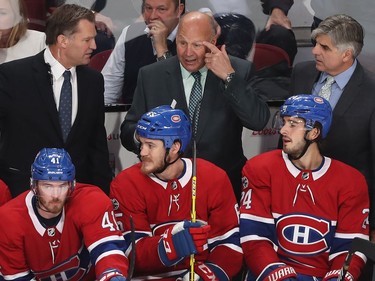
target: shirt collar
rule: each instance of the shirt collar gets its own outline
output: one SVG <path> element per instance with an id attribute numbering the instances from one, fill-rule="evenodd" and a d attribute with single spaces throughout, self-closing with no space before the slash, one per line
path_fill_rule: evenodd
<path id="1" fill-rule="evenodd" d="M 50 65 L 52 74 L 53 75 L 55 80 L 59 79 L 62 76 L 66 69 L 65 68 L 62 64 L 55 59 L 50 50 L 48 46 L 47 46 L 44 53 L 44 58 L 46 63 Z M 72 77 L 75 77 L 76 67 L 73 67 L 69 69 L 71 72 Z"/>
<path id="2" fill-rule="evenodd" d="M 183 80 L 184 80 L 188 79 L 191 75 L 191 72 L 187 71 L 182 65 L 180 62 L 180 67 Z M 205 67 L 202 67 L 199 71 L 201 72 L 202 76 L 206 76 L 207 75 L 207 71 L 208 71 L 207 67 L 203 66 Z"/>
<path id="3" fill-rule="evenodd" d="M 353 64 L 346 70 L 339 74 L 335 76 L 334 77 L 336 83 L 341 90 L 344 89 L 344 88 L 349 81 L 351 77 L 354 72 L 357 65 L 357 60 L 355 59 Z M 320 75 L 319 83 L 324 84 L 326 79 L 328 75 L 326 72 L 323 72 L 321 76 Z"/>

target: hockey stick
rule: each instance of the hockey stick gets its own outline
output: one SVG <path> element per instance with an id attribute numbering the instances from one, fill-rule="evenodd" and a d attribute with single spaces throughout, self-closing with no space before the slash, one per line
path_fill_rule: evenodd
<path id="1" fill-rule="evenodd" d="M 132 278 L 134 271 L 135 266 L 136 250 L 135 235 L 135 231 L 134 222 L 132 216 L 129 217 L 130 222 L 131 234 L 131 241 L 132 251 L 131 258 L 128 270 L 128 275 L 126 279 L 126 281 L 130 281 Z"/>
<path id="2" fill-rule="evenodd" d="M 193 155 L 192 174 L 192 196 L 191 215 L 191 222 L 194 223 L 196 222 L 196 142 L 194 137 L 193 142 Z M 190 281 L 194 281 L 195 274 L 194 270 L 195 260 L 194 254 L 190 255 Z"/>
<path id="3" fill-rule="evenodd" d="M 357 237 L 353 239 L 350 250 L 349 250 L 346 258 L 345 259 L 344 263 L 337 281 L 343 281 L 348 270 L 350 265 L 351 260 L 355 252 L 360 252 L 373 261 L 375 261 L 375 244 L 367 240 L 365 240 Z"/>

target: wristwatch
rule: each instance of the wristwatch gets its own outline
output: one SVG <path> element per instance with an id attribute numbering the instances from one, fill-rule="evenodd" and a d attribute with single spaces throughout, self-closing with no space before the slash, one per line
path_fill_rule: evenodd
<path id="1" fill-rule="evenodd" d="M 230 72 L 232 73 L 228 73 L 224 81 L 224 82 L 226 86 L 230 83 L 233 78 L 235 74 L 235 72 Z"/>
<path id="2" fill-rule="evenodd" d="M 162 56 L 158 57 L 157 56 L 157 61 L 159 61 L 164 60 L 170 57 L 172 57 L 172 53 L 170 51 L 166 51 Z"/>

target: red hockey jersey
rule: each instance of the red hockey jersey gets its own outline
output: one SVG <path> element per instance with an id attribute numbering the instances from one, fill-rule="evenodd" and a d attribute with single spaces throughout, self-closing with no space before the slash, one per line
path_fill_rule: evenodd
<path id="1" fill-rule="evenodd" d="M 282 262 L 294 268 L 297 273 L 318 277 L 324 277 L 329 271 L 341 269 L 353 237 L 369 238 L 369 228 L 368 224 L 369 202 L 367 185 L 364 176 L 357 170 L 341 162 L 324 157 L 324 162 L 318 170 L 300 170 L 289 160 L 287 155 L 280 150 L 274 150 L 249 159 L 243 169 L 243 189 L 240 207 L 240 223 L 241 243 L 247 265 L 254 276 L 259 276 L 266 267 L 274 263 Z M 350 272 L 356 280 L 365 261 L 364 255 L 359 254 L 353 257 L 350 268 Z"/>
<path id="2" fill-rule="evenodd" d="M 192 160 L 183 158 L 185 165 L 185 172 L 179 179 L 175 179 L 165 182 L 153 176 L 147 176 L 141 173 L 139 163 L 121 172 L 112 182 L 110 196 L 114 200 L 116 217 L 124 231 L 126 238 L 129 234 L 129 216 L 134 219 L 136 238 L 136 259 L 135 263 L 136 275 L 143 279 L 157 277 L 161 280 L 174 280 L 188 271 L 189 267 L 189 257 L 177 265 L 169 268 L 164 266 L 158 257 L 157 246 L 161 236 L 167 228 L 179 221 L 191 219 L 191 204 L 192 192 L 191 188 L 192 166 Z M 212 263 L 221 269 L 230 279 L 240 270 L 242 263 L 242 250 L 239 245 L 238 208 L 231 184 L 225 172 L 216 166 L 202 159 L 197 159 L 197 184 L 196 207 L 197 219 L 211 226 L 208 243 L 209 250 L 208 257 L 196 255 L 196 261 L 201 260 Z"/>
<path id="3" fill-rule="evenodd" d="M 34 192 L 26 191 L 0 208 L 0 271 L 5 280 L 30 280 L 34 277 L 38 280 L 82 280 L 86 278 L 91 266 L 91 261 L 94 265 L 96 278 L 100 276 L 104 271 L 112 268 L 117 269 L 127 276 L 128 262 L 124 252 L 125 241 L 115 222 L 112 204 L 108 197 L 98 188 L 90 185 L 77 184 L 71 196 L 65 204 L 61 217 L 57 225 L 53 227 L 44 227 L 37 217 L 33 208 Z"/>

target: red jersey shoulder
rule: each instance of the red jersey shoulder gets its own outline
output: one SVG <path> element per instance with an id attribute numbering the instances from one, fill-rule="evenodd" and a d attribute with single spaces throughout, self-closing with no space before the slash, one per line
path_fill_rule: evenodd
<path id="1" fill-rule="evenodd" d="M 89 215 L 93 212 L 95 213 L 100 210 L 104 211 L 109 209 L 112 205 L 111 201 L 107 195 L 98 187 L 93 185 L 77 183 L 75 189 L 72 194 L 70 198 L 68 198 L 65 208 L 68 212 L 72 209 L 77 209 L 78 214 L 84 214 Z"/>
<path id="2" fill-rule="evenodd" d="M 12 197 L 8 187 L 1 179 L 0 182 L 0 206 L 1 206 L 10 200 Z"/>

